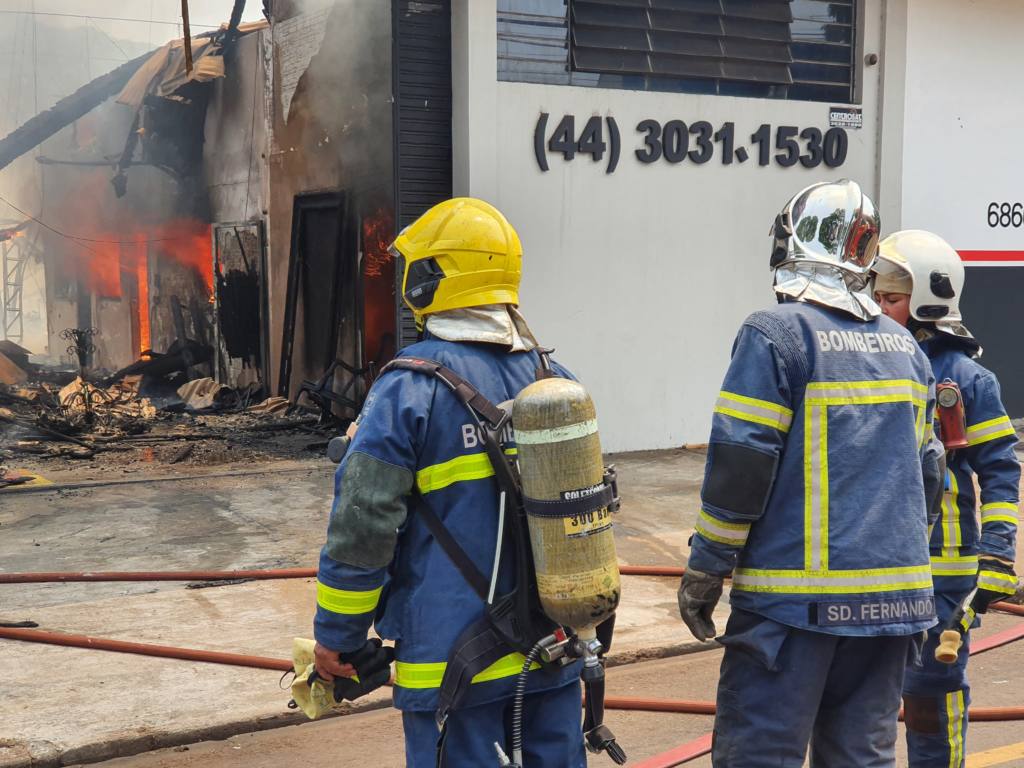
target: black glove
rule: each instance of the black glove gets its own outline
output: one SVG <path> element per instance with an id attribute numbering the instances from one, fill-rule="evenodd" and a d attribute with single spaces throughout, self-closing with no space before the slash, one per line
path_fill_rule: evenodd
<path id="1" fill-rule="evenodd" d="M 390 678 L 390 665 L 394 658 L 394 648 L 384 646 L 379 638 L 369 638 L 363 647 L 353 653 L 339 653 L 339 660 L 344 664 L 351 664 L 356 670 L 356 678 L 335 677 L 333 691 L 333 696 L 336 702 L 344 700 L 352 701 L 371 692 L 388 682 Z M 307 681 L 311 685 L 320 677 L 314 670 Z"/>
<path id="2" fill-rule="evenodd" d="M 1015 594 L 1017 589 L 1017 581 L 1012 562 L 991 556 L 981 556 L 979 560 L 979 569 L 977 577 L 977 584 L 978 590 L 971 604 L 977 614 L 985 614 L 990 605 Z"/>
<path id="3" fill-rule="evenodd" d="M 712 613 L 722 594 L 724 577 L 704 573 L 687 567 L 677 594 L 680 616 L 693 635 L 701 642 L 716 636 L 716 629 L 712 619 Z"/>

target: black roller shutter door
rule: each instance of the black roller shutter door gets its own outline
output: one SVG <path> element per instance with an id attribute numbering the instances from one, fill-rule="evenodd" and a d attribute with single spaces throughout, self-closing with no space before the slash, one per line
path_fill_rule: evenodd
<path id="1" fill-rule="evenodd" d="M 1024 317 L 1019 298 L 1024 292 L 1024 267 L 967 267 L 966 282 L 960 306 L 965 324 L 982 345 L 984 352 L 979 362 L 996 374 L 1000 384 L 1003 403 L 1011 418 L 1024 417 L 1024 356 L 1020 354 L 1019 328 Z"/>
<path id="2" fill-rule="evenodd" d="M 394 47 L 393 63 L 396 220 L 398 232 L 432 206 L 452 196 L 452 128 L 451 51 L 451 15 L 450 0 L 393 0 Z M 412 314 L 400 299 L 402 269 L 397 269 L 398 291 L 398 348 L 415 341 L 417 335 Z"/>

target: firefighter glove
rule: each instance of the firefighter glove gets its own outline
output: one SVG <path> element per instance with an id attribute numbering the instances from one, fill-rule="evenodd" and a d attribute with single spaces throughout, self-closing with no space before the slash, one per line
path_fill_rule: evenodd
<path id="1" fill-rule="evenodd" d="M 379 638 L 371 638 L 358 650 L 353 653 L 339 655 L 340 663 L 353 665 L 357 673 L 355 677 L 336 677 L 333 683 L 328 683 L 319 677 L 314 664 L 314 640 L 295 638 L 293 645 L 293 663 L 296 676 L 291 684 L 292 702 L 289 707 L 301 709 L 310 719 L 315 719 L 339 705 L 344 700 L 352 701 L 372 691 L 388 682 L 390 675 L 390 665 L 394 658 L 394 648 L 383 646 Z"/>
<path id="2" fill-rule="evenodd" d="M 972 605 L 978 614 L 986 613 L 990 604 L 997 602 L 1015 594 L 1017 589 L 1017 579 L 1012 562 L 1000 558 L 989 556 L 982 556 L 979 560 L 979 568 L 977 580 L 978 590 Z"/>
<path id="3" fill-rule="evenodd" d="M 712 614 L 722 594 L 724 577 L 705 573 L 689 568 L 685 572 L 677 594 L 680 616 L 693 635 L 701 642 L 716 636 L 716 629 L 712 619 Z"/>

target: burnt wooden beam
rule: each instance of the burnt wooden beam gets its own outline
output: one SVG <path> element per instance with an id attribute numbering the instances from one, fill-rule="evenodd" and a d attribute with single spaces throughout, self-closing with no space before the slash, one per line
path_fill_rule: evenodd
<path id="1" fill-rule="evenodd" d="M 235 0 L 230 18 L 228 27 L 225 38 L 225 44 L 229 45 L 234 42 L 238 35 L 238 29 L 245 6 L 247 0 Z"/>
<path id="2" fill-rule="evenodd" d="M 185 64 L 186 73 L 191 74 L 193 67 L 193 62 L 191 46 L 191 39 L 188 0 L 181 0 L 181 9 L 183 28 L 183 41 Z"/>
<path id="3" fill-rule="evenodd" d="M 147 52 L 83 86 L 70 95 L 59 101 L 51 108 L 33 117 L 0 141 L 0 170 L 16 159 L 40 144 L 120 91 L 132 76 L 153 53 Z"/>

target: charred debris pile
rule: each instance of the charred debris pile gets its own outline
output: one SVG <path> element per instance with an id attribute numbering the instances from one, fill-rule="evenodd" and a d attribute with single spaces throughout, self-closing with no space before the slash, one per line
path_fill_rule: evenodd
<path id="1" fill-rule="evenodd" d="M 0 342 L 0 487 L 20 480 L 4 468 L 29 463 L 44 465 L 79 460 L 111 468 L 148 464 L 212 464 L 286 457 L 296 458 L 326 449 L 327 441 L 347 425 L 309 398 L 299 398 L 299 405 L 277 396 L 268 397 L 259 383 L 236 389 L 219 384 L 210 375 L 211 348 L 190 340 L 178 340 L 164 354 L 147 351 L 136 362 L 116 372 L 92 369 L 81 363 L 77 366 L 41 366 L 30 363 L 30 352 L 11 342 Z M 87 360 L 93 345 L 94 329 L 69 329 L 63 334 L 80 361 Z"/>

